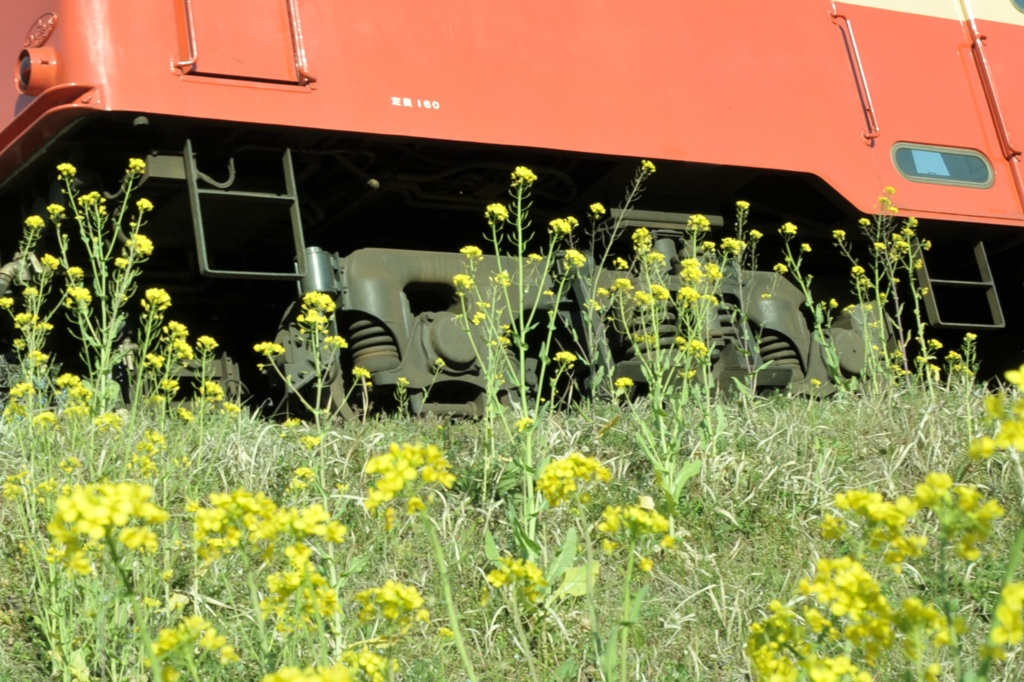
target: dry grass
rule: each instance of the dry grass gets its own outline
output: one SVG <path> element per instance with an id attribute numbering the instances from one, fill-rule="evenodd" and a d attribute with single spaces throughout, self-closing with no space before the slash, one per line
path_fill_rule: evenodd
<path id="1" fill-rule="evenodd" d="M 930 471 L 948 471 L 978 485 L 1002 501 L 1012 519 L 1022 504 L 1015 474 L 999 460 L 967 465 L 968 415 L 980 416 L 982 396 L 953 391 L 912 389 L 875 396 L 845 396 L 822 402 L 780 396 L 719 403 L 713 448 L 694 435 L 681 451 L 705 462 L 700 475 L 691 481 L 674 523 L 680 542 L 645 579 L 652 584 L 639 626 L 634 630 L 635 654 L 629 661 L 630 680 L 751 680 L 743 652 L 749 627 L 771 599 L 790 599 L 800 578 L 811 573 L 816 559 L 845 549 L 821 539 L 817 524 L 838 491 L 863 486 L 891 495 L 906 494 Z M 0 426 L 0 475 L 32 470 L 34 479 L 67 478 L 54 464 L 72 453 L 87 463 L 73 480 L 123 479 L 126 457 L 144 429 L 157 427 L 167 435 L 170 448 L 160 455 L 159 502 L 175 514 L 164 535 L 188 539 L 192 530 L 183 509 L 187 500 L 238 487 L 264 491 L 280 502 L 298 506 L 327 498 L 330 509 L 352 529 L 341 563 L 349 638 L 375 635 L 356 621 L 355 591 L 393 578 L 419 586 L 436 621 L 402 641 L 400 680 L 465 680 L 454 646 L 436 633 L 446 622 L 437 574 L 425 536 L 403 517 L 390 533 L 360 507 L 367 480 L 361 472 L 366 460 L 394 441 L 432 442 L 446 451 L 460 480 L 432 514 L 446 550 L 471 655 L 482 680 L 526 679 L 525 663 L 500 599 L 481 604 L 488 564 L 482 538 L 490 530 L 501 548 L 515 546 L 507 514 L 511 473 L 507 459 L 491 463 L 484 499 L 483 430 L 478 422 L 385 418 L 364 424 L 346 423 L 328 432 L 315 456 L 298 444 L 298 433 L 250 416 L 217 418 L 199 443 L 196 425 L 177 421 L 137 424 L 119 436 L 69 442 L 60 432 L 34 433 L 10 422 Z M 35 618 L 43 601 L 33 592 L 33 568 L 20 547 L 45 538 L 43 511 L 26 532 L 14 503 L 0 502 L 0 680 L 50 679 L 49 653 Z M 557 457 L 576 450 L 598 458 L 615 472 L 614 484 L 594 495 L 592 510 L 656 491 L 648 462 L 638 451 L 618 406 L 601 404 L 555 414 L 541 428 L 543 454 Z M 531 618 L 530 638 L 548 679 L 599 679 L 588 659 L 588 622 L 582 600 L 568 597 Z M 186 551 L 166 551 L 176 573 L 167 593 L 181 593 L 237 645 L 245 663 L 224 679 L 258 679 L 261 673 L 245 654 L 251 628 L 243 583 L 195 581 Z M 985 560 L 969 568 L 954 587 L 958 595 L 991 605 L 1001 577 L 1002 564 Z M 573 519 L 560 509 L 545 512 L 540 532 L 551 559 Z M 618 595 L 625 567 L 621 557 L 601 558 L 600 595 Z M 925 565 L 906 569 L 891 595 L 913 590 L 935 596 Z M 293 471 L 307 465 L 317 472 L 316 484 L 300 491 L 288 490 Z M 1004 523 L 989 545 L 996 550 L 1010 546 L 1014 520 Z M 995 679 L 1020 680 L 1024 669 L 1013 655 Z M 186 473 L 173 473 L 169 461 L 187 452 L 197 461 Z M 601 598 L 599 620 L 615 619 L 614 598 Z M 964 611 L 975 626 L 986 622 L 985 611 Z M 877 679 L 895 679 L 893 669 L 882 668 Z M 217 570 L 239 571 L 231 562 Z M 580 665 L 558 668 L 567 660 Z"/>

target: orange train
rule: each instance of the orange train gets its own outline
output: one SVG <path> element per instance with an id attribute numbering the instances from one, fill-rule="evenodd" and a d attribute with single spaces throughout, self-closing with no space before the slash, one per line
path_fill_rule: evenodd
<path id="1" fill-rule="evenodd" d="M 900 211 L 917 216 L 939 247 L 928 261 L 934 281 L 927 311 L 934 329 L 987 331 L 982 344 L 989 370 L 1020 361 L 1020 228 L 1024 226 L 1024 82 L 1024 0 L 793 0 L 765 4 L 736 0 L 564 0 L 557 2 L 480 3 L 472 0 L 341 2 L 326 0 L 0 0 L 0 58 L 6 54 L 14 77 L 0 88 L 0 258 L 13 253 L 23 220 L 56 197 L 53 166 L 65 160 L 79 167 L 82 187 L 115 190 L 127 156 L 149 158 L 145 192 L 159 205 L 149 228 L 158 250 L 146 277 L 167 287 L 197 330 L 215 332 L 246 342 L 272 333 L 294 292 L 330 279 L 344 311 L 356 304 L 342 296 L 343 284 L 377 290 L 360 305 L 372 307 L 389 285 L 394 301 L 355 315 L 377 335 L 390 337 L 376 381 L 386 387 L 411 354 L 409 317 L 446 312 L 447 254 L 480 237 L 483 206 L 504 198 L 510 167 L 525 163 L 538 172 L 535 212 L 539 218 L 583 212 L 593 200 L 615 204 L 639 157 L 654 159 L 659 169 L 641 206 L 665 216 L 730 214 L 736 199 L 751 201 L 755 226 L 794 221 L 807 236 L 822 238 L 874 211 L 881 188 L 891 185 Z M 827 290 L 845 288 L 845 270 L 823 258 L 816 280 Z M 383 283 L 351 282 L 353 272 L 397 271 L 409 273 Z M 793 378 L 811 375 L 810 350 L 797 347 Z M 425 283 L 422 262 L 408 252 L 432 254 L 438 260 Z"/>

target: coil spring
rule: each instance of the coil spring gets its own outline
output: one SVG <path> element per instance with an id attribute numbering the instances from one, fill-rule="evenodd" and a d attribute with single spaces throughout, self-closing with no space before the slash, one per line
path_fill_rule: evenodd
<path id="1" fill-rule="evenodd" d="M 759 351 L 763 362 L 772 361 L 772 367 L 792 368 L 792 380 L 796 381 L 804 378 L 803 370 L 798 351 L 792 341 L 787 337 L 773 330 L 765 329 L 762 334 L 759 344 Z"/>
<path id="2" fill-rule="evenodd" d="M 626 358 L 631 360 L 641 356 L 645 356 L 653 350 L 653 345 L 649 339 L 648 328 L 640 323 L 632 325 L 631 331 L 634 341 L 626 346 Z M 678 317 L 675 311 L 671 309 L 666 312 L 657 329 L 658 347 L 663 350 L 671 348 L 675 343 L 679 332 L 677 322 Z"/>
<path id="3" fill-rule="evenodd" d="M 354 364 L 373 372 L 396 369 L 400 364 L 400 357 L 398 347 L 392 334 L 388 329 L 374 320 L 364 318 L 352 322 L 348 328 L 348 340 Z"/>
<path id="4" fill-rule="evenodd" d="M 730 343 L 739 344 L 740 334 L 735 324 L 734 306 L 724 305 L 717 308 L 716 312 L 717 320 L 717 326 L 713 326 L 709 331 L 711 359 L 713 363 L 718 361 L 725 346 Z"/>
<path id="5" fill-rule="evenodd" d="M 715 320 L 709 330 L 709 347 L 712 362 L 718 361 L 725 346 L 731 343 L 739 343 L 740 335 L 734 320 L 734 306 L 726 304 L 717 308 L 715 312 Z M 669 309 L 657 330 L 659 349 L 667 349 L 673 347 L 680 333 L 677 323 L 677 317 L 676 311 Z M 635 339 L 640 338 L 627 348 L 627 359 L 633 359 L 638 355 L 645 355 L 652 351 L 652 344 L 646 339 L 644 328 L 640 325 L 636 325 L 633 330 Z"/>

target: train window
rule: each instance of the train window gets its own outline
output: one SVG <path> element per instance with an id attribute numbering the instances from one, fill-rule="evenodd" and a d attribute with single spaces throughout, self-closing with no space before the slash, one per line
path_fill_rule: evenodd
<path id="1" fill-rule="evenodd" d="M 994 181 L 994 175 L 990 162 L 980 153 L 973 150 L 906 143 L 901 142 L 893 146 L 892 155 L 894 164 L 899 172 L 910 181 L 981 188 L 991 187 Z"/>
<path id="2" fill-rule="evenodd" d="M 1011 0 L 1011 1 L 1015 8 L 1022 12 L 1024 12 L 1024 0 Z"/>

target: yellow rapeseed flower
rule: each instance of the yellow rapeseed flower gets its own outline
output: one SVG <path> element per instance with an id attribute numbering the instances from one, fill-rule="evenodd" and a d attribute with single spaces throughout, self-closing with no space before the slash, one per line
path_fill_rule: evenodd
<path id="1" fill-rule="evenodd" d="M 464 291 L 470 291 L 475 285 L 475 281 L 470 275 L 462 273 L 463 274 L 458 274 L 453 277 L 453 283 L 460 294 Z"/>
<path id="2" fill-rule="evenodd" d="M 563 458 L 551 461 L 543 469 L 536 485 L 538 490 L 543 493 L 552 507 L 558 506 L 578 493 L 581 484 L 595 480 L 607 483 L 611 481 L 612 475 L 610 470 L 593 457 L 587 457 L 576 451 Z"/>
<path id="3" fill-rule="evenodd" d="M 143 300 L 141 302 L 142 307 L 146 310 L 154 309 L 158 312 L 162 312 L 168 309 L 171 305 L 171 299 L 169 294 L 163 288 L 151 288 L 146 290 Z"/>
<path id="4" fill-rule="evenodd" d="M 511 175 L 513 187 L 517 187 L 524 186 L 528 187 L 537 181 L 538 177 L 528 168 L 524 166 L 517 166 Z"/>
<path id="5" fill-rule="evenodd" d="M 413 445 L 407 443 L 400 446 L 396 443 L 392 443 L 388 452 L 371 458 L 367 463 L 365 470 L 366 474 L 379 477 L 370 489 L 364 504 L 366 509 L 372 511 L 392 500 L 411 482 L 419 478 L 425 483 L 439 483 L 446 488 L 451 488 L 457 477 L 450 471 L 451 464 L 436 446 L 419 444 Z"/>
<path id="6" fill-rule="evenodd" d="M 571 352 L 567 351 L 557 351 L 554 356 L 554 361 L 566 366 L 571 369 L 576 361 L 578 360 L 577 356 Z"/>
<path id="7" fill-rule="evenodd" d="M 423 609 L 424 600 L 415 586 L 402 584 L 389 579 L 383 586 L 364 590 L 356 594 L 356 598 L 362 607 L 358 618 L 364 623 L 369 622 L 380 616 L 396 625 L 403 631 L 407 631 L 414 621 L 429 622 L 429 612 Z"/>
<path id="8" fill-rule="evenodd" d="M 642 255 L 648 253 L 651 249 L 653 245 L 653 237 L 649 230 L 645 227 L 640 227 L 632 234 L 632 239 L 636 253 Z"/>
<path id="9" fill-rule="evenodd" d="M 343 663 L 337 663 L 331 667 L 310 667 L 302 669 L 292 666 L 286 666 L 272 673 L 266 674 L 260 682 L 354 682 L 356 673 Z M 397 662 L 393 662 L 396 669 L 397 669 Z M 374 682 L 378 682 L 375 678 L 371 677 Z"/>
<path id="10" fill-rule="evenodd" d="M 577 250 L 573 249 L 569 249 L 565 252 L 565 256 L 564 260 L 567 267 L 583 268 L 587 262 L 586 256 Z"/>
<path id="11" fill-rule="evenodd" d="M 209 336 L 204 335 L 197 338 L 195 344 L 196 348 L 204 352 L 213 352 L 219 345 L 216 340 Z"/>
<path id="12" fill-rule="evenodd" d="M 578 227 L 578 221 L 571 216 L 566 218 L 557 218 L 549 222 L 551 233 L 557 236 L 569 236 L 577 225 Z"/>
<path id="13" fill-rule="evenodd" d="M 154 248 L 151 240 L 144 235 L 137 234 L 125 243 L 125 247 L 131 251 L 133 251 L 143 258 L 150 256 L 153 252 Z"/>
<path id="14" fill-rule="evenodd" d="M 508 209 L 503 204 L 497 203 L 489 204 L 485 211 L 485 218 L 492 224 L 500 224 L 508 221 L 510 216 Z"/>
<path id="15" fill-rule="evenodd" d="M 82 574 L 91 573 L 91 564 L 84 560 L 81 537 L 96 541 L 116 539 L 130 549 L 155 552 L 158 546 L 158 538 L 150 526 L 164 523 L 169 518 L 168 513 L 150 501 L 154 493 L 152 487 L 131 482 L 105 483 L 75 486 L 67 495 L 63 495 L 56 500 L 56 514 L 47 527 L 54 542 L 67 548 L 69 569 Z"/>
<path id="16" fill-rule="evenodd" d="M 506 586 L 514 588 L 532 603 L 540 603 L 544 599 L 543 591 L 548 585 L 541 569 L 532 561 L 519 558 L 502 557 L 500 566 L 489 573 L 486 577 L 487 582 L 496 589 L 501 589 Z"/>
<path id="17" fill-rule="evenodd" d="M 271 342 L 262 342 L 254 346 L 254 350 L 258 353 L 267 357 L 268 359 L 285 353 L 286 349 L 282 345 Z"/>

